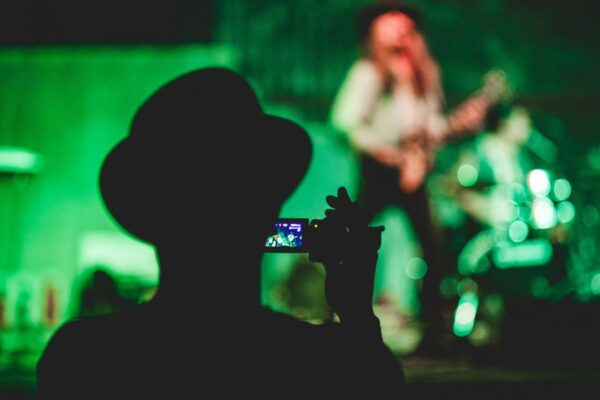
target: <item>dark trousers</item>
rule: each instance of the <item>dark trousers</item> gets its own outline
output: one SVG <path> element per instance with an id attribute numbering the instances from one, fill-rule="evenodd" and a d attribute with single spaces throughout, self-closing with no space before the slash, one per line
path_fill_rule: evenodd
<path id="1" fill-rule="evenodd" d="M 440 257 L 443 244 L 433 221 L 425 187 L 421 186 L 415 193 L 406 193 L 401 190 L 398 184 L 398 170 L 384 165 L 366 156 L 361 159 L 362 181 L 357 201 L 370 220 L 379 212 L 389 205 L 394 205 L 399 207 L 405 212 L 411 223 L 422 249 L 423 258 L 427 265 L 427 271 L 422 281 L 420 296 L 421 306 L 420 314 L 426 333 L 439 333 L 443 319 L 443 309 L 444 303 L 440 290 L 440 285 L 444 272 Z"/>

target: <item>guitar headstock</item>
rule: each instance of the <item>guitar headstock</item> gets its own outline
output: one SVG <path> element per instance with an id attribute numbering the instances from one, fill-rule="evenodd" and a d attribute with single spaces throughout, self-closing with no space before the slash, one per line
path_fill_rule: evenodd
<path id="1" fill-rule="evenodd" d="M 483 78 L 483 85 L 480 93 L 491 103 L 494 103 L 507 100 L 512 97 L 512 92 L 508 82 L 507 75 L 505 71 L 499 68 L 495 68 L 488 71 Z"/>

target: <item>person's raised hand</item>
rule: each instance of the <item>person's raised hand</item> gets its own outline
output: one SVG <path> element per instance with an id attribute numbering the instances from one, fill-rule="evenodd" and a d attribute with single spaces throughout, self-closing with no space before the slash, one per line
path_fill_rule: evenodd
<path id="1" fill-rule="evenodd" d="M 326 270 L 326 278 L 325 287 L 327 300 L 329 304 L 339 317 L 342 323 L 357 324 L 370 320 L 374 316 L 372 305 L 375 267 L 377 260 L 377 252 L 380 246 L 383 227 L 369 227 L 368 222 L 356 203 L 352 202 L 345 188 L 340 186 L 336 195 L 327 196 L 326 201 L 330 208 L 325 211 L 326 217 L 319 222 L 318 247 L 319 247 L 318 260 L 322 262 Z"/>

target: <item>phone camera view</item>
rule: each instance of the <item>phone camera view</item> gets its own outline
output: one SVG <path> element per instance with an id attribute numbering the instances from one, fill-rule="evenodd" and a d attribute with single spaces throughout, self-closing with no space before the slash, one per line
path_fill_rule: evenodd
<path id="1" fill-rule="evenodd" d="M 303 235 L 307 221 L 300 219 L 291 219 L 289 220 L 279 220 L 274 224 L 275 228 L 275 233 L 267 238 L 265 242 L 265 251 L 278 252 L 304 252 L 304 240 Z"/>

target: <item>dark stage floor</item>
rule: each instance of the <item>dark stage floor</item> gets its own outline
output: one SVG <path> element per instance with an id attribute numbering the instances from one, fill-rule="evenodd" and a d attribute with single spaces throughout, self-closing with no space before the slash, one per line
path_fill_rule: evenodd
<path id="1" fill-rule="evenodd" d="M 510 399 L 519 398 L 542 399 L 546 397 L 554 399 L 556 395 L 567 396 L 580 396 L 589 393 L 590 398 L 595 398 L 595 394 L 600 393 L 600 358 L 596 367 L 587 364 L 579 368 L 571 364 L 567 367 L 550 364 L 546 367 L 526 367 L 483 364 L 472 356 L 443 357 L 431 358 L 412 356 L 402 357 L 407 383 L 407 398 L 416 399 L 480 399 L 501 398 Z M 0 376 L 0 399 L 37 399 L 34 389 L 35 378 L 30 371 L 4 371 Z"/>
<path id="2" fill-rule="evenodd" d="M 470 357 L 426 358 L 420 357 L 406 357 L 402 359 L 409 391 L 416 398 L 439 399 L 466 399 L 515 398 L 512 396 L 532 396 L 531 399 L 538 399 L 545 395 L 552 396 L 558 394 L 566 395 L 570 393 L 579 395 L 590 390 L 596 394 L 600 388 L 600 358 L 596 367 L 588 365 L 578 367 L 572 363 L 565 367 L 552 363 L 545 366 L 529 367 L 486 364 L 481 364 L 476 360 Z"/>

